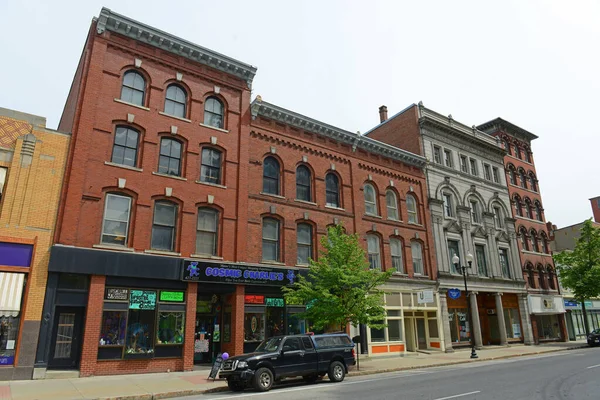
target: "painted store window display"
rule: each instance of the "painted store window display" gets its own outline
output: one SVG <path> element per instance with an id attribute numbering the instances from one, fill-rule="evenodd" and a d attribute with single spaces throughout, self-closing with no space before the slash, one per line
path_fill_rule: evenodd
<path id="1" fill-rule="evenodd" d="M 100 335 L 98 359 L 138 359 L 160 357 L 174 357 L 181 356 L 182 352 L 181 348 L 184 341 L 185 317 L 185 293 L 181 291 L 167 291 L 121 288 L 106 288 L 105 298 Z"/>
<path id="2" fill-rule="evenodd" d="M 467 317 L 467 309 L 461 309 L 456 308 L 448 310 L 448 315 L 450 323 L 451 337 L 452 342 L 456 343 L 463 342 L 468 342 L 470 339 L 470 332 L 469 323 Z"/>

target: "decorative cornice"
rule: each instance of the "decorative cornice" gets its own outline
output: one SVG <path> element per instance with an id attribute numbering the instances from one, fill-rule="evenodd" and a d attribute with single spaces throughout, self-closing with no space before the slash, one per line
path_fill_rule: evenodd
<path id="1" fill-rule="evenodd" d="M 275 105 L 262 101 L 261 97 L 257 95 L 257 98 L 252 102 L 251 109 L 252 118 L 254 119 L 259 116 L 276 121 L 341 142 L 352 146 L 352 150 L 356 151 L 357 148 L 411 165 L 420 168 L 424 168 L 427 160 L 423 157 L 370 138 L 357 133 L 352 133 L 333 126 L 285 109 Z"/>
<path id="2" fill-rule="evenodd" d="M 380 175 L 415 184 L 421 184 L 420 180 L 409 176 L 391 172 L 386 170 L 382 168 L 378 168 L 370 164 L 359 162 L 358 165 L 359 169 L 368 170 L 366 171 L 374 172 Z"/>
<path id="3" fill-rule="evenodd" d="M 279 145 L 295 149 L 299 149 L 310 154 L 315 155 L 332 160 L 345 164 L 349 164 L 349 160 L 324 151 L 316 150 L 311 147 L 304 145 L 295 143 L 289 140 L 286 140 L 278 136 L 268 134 L 260 131 L 253 130 L 249 133 L 253 137 Z"/>
<path id="4" fill-rule="evenodd" d="M 451 115 L 444 116 L 419 104 L 419 124 L 421 128 L 427 127 L 450 134 L 454 138 L 460 138 L 488 152 L 491 151 L 502 157 L 507 153 L 500 145 L 499 140 L 480 130 L 474 126 L 470 127 L 453 119 Z"/>
<path id="5" fill-rule="evenodd" d="M 247 82 L 249 88 L 250 87 L 257 70 L 257 68 L 206 48 L 200 46 L 122 15 L 113 12 L 107 8 L 103 7 L 97 20 L 97 33 L 102 34 L 107 30 L 150 45 L 216 69 L 237 77 Z"/>
<path id="6" fill-rule="evenodd" d="M 490 135 L 494 134 L 500 131 L 513 136 L 520 139 L 523 139 L 529 142 L 538 138 L 536 135 L 507 121 L 500 118 L 495 119 L 482 124 L 477 127 L 480 130 L 485 132 Z"/>

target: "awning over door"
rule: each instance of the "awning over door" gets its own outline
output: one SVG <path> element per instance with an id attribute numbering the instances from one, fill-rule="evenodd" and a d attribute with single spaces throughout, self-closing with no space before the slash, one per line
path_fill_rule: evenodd
<path id="1" fill-rule="evenodd" d="M 12 273 L 0 272 L 0 317 L 5 316 L 5 317 L 10 316 L 14 317 L 18 315 L 20 311 L 22 294 L 23 292 L 23 285 L 25 274 L 19 273 Z"/>

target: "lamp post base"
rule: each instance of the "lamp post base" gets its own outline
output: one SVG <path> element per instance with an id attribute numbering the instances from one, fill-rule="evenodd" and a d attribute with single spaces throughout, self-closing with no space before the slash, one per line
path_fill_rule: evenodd
<path id="1" fill-rule="evenodd" d="M 477 353 L 476 352 L 474 347 L 473 349 L 472 347 L 471 352 L 470 358 L 473 359 L 477 359 L 478 357 Z"/>

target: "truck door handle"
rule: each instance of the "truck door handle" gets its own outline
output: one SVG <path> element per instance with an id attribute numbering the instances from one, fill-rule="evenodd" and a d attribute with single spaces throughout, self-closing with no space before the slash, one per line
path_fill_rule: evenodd
<path id="1" fill-rule="evenodd" d="M 305 353 L 304 352 L 300 352 L 299 356 L 300 355 L 302 357 L 304 357 Z"/>

